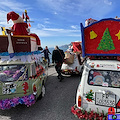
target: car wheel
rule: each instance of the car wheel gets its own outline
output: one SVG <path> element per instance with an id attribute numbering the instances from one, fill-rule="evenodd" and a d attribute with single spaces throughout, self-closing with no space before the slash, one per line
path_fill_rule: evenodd
<path id="1" fill-rule="evenodd" d="M 43 84 L 41 89 L 41 93 L 38 98 L 38 100 L 45 96 L 45 85 Z"/>
<path id="2" fill-rule="evenodd" d="M 45 87 L 46 86 L 42 85 L 42 91 L 41 94 L 43 98 L 45 95 Z"/>

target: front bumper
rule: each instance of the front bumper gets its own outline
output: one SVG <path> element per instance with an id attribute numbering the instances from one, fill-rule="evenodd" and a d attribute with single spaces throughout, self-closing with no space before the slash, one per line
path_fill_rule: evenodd
<path id="1" fill-rule="evenodd" d="M 66 75 L 79 74 L 81 73 L 78 71 L 68 69 L 66 70 L 62 70 L 62 73 Z"/>

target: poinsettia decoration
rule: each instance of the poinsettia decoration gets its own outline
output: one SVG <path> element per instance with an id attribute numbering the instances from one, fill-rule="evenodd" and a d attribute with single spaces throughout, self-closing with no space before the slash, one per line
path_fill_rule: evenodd
<path id="1" fill-rule="evenodd" d="M 108 116 L 107 112 L 106 114 L 102 111 L 103 112 L 99 112 L 98 108 L 96 113 L 95 111 L 94 113 L 94 111 L 90 109 L 91 110 L 87 111 L 83 109 L 82 110 L 76 107 L 78 106 L 74 105 L 75 106 L 71 107 L 71 111 L 75 116 L 76 117 L 77 117 L 81 120 L 108 120 Z"/>

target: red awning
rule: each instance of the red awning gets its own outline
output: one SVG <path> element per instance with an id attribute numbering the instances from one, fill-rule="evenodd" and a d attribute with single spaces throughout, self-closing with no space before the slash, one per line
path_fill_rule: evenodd
<path id="1" fill-rule="evenodd" d="M 73 47 L 73 51 L 76 52 L 82 52 L 81 43 L 82 42 L 72 42 Z"/>

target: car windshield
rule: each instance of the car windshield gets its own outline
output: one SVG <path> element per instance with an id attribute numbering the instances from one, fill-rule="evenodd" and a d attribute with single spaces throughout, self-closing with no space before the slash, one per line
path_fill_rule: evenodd
<path id="1" fill-rule="evenodd" d="M 0 81 L 4 82 L 9 81 L 25 80 L 29 79 L 28 78 L 28 71 L 26 65 L 3 65 L 1 66 L 0 67 Z"/>
<path id="2" fill-rule="evenodd" d="M 88 82 L 89 85 L 94 85 L 108 87 L 118 87 L 119 89 L 120 85 L 120 71 L 112 71 L 108 70 L 110 71 L 106 70 L 96 70 L 94 69 L 89 71 Z"/>

